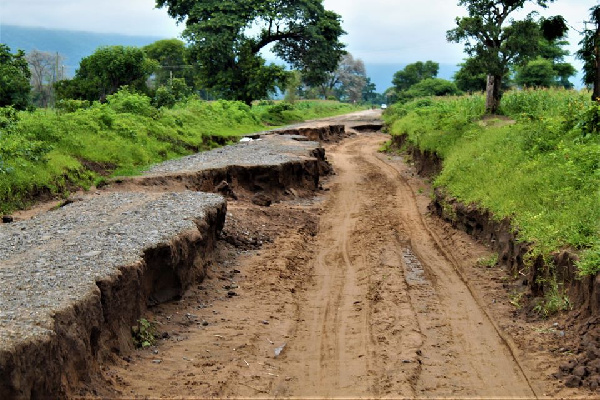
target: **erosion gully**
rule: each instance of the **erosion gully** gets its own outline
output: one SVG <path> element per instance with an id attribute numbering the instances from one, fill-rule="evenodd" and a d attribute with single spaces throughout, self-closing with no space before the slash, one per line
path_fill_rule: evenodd
<path id="1" fill-rule="evenodd" d="M 477 260 L 490 254 L 486 247 L 427 213 L 430 189 L 428 182 L 416 176 L 402 158 L 377 152 L 388 136 L 376 131 L 378 113 L 369 112 L 333 120 L 329 122 L 344 125 L 352 135 L 337 143 L 325 144 L 326 154 L 335 172 L 313 198 L 298 197 L 263 208 L 244 200 L 229 200 L 227 218 L 215 261 L 206 279 L 188 292 L 181 300 L 152 307 L 146 318 L 156 323 L 158 343 L 102 367 L 103 385 L 81 388 L 80 395 L 93 397 L 162 398 L 249 397 L 290 398 L 362 398 L 366 397 L 411 398 L 519 398 L 592 396 L 586 392 L 566 389 L 549 377 L 559 357 L 543 347 L 555 340 L 540 333 L 549 322 L 526 322 L 513 315 L 501 269 L 490 270 L 477 266 Z M 368 131 L 352 131 L 352 126 L 370 125 Z"/>

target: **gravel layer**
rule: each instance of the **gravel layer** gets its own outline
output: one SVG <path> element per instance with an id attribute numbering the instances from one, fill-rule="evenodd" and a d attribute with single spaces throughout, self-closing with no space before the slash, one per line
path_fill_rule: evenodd
<path id="1" fill-rule="evenodd" d="M 0 351 L 7 350 L 38 335 L 53 334 L 53 316 L 59 310 L 76 304 L 93 290 L 97 290 L 96 282 L 119 273 L 119 267 L 130 265 L 140 260 L 145 250 L 164 243 L 180 233 L 196 228 L 195 220 L 202 220 L 207 210 L 223 206 L 225 200 L 219 195 L 192 192 L 159 194 L 121 193 L 100 196 L 71 204 L 33 219 L 0 226 Z"/>
<path id="2" fill-rule="evenodd" d="M 321 147 L 318 142 L 308 141 L 304 136 L 284 135 L 264 135 L 259 139 L 224 147 L 207 152 L 199 153 L 178 159 L 165 162 L 157 165 L 146 171 L 145 175 L 155 175 L 188 172 L 227 167 L 232 165 L 241 166 L 271 166 L 280 165 L 287 162 L 303 160 L 310 156 L 311 151 Z"/>

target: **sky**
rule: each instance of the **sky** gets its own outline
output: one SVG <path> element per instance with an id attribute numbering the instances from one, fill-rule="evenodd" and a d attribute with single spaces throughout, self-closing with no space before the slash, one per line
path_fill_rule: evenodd
<path id="1" fill-rule="evenodd" d="M 342 39 L 347 45 L 348 51 L 368 64 L 379 63 L 395 64 L 431 60 L 441 63 L 456 64 L 464 58 L 463 45 L 448 43 L 445 38 L 446 31 L 455 27 L 455 17 L 466 14 L 464 8 L 457 5 L 458 0 L 324 0 L 325 7 L 342 15 L 343 26 L 347 33 Z M 179 36 L 183 28 L 167 15 L 165 9 L 155 9 L 155 0 L 0 0 L 0 24 L 42 27 L 171 38 Z M 539 7 L 529 7 L 528 11 L 540 11 L 540 15 L 549 16 L 559 14 L 564 16 L 572 27 L 569 36 L 571 53 L 576 50 L 580 37 L 576 31 L 584 28 L 583 22 L 588 16 L 590 7 L 599 4 L 600 0 L 557 0 L 544 10 Z"/>

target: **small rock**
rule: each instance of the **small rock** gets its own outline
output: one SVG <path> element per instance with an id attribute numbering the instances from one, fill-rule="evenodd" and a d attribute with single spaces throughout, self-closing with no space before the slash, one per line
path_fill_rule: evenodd
<path id="1" fill-rule="evenodd" d="M 587 383 L 591 390 L 595 391 L 596 390 L 600 387 L 600 375 L 592 375 L 592 376 L 588 378 Z"/>
<path id="2" fill-rule="evenodd" d="M 252 201 L 253 204 L 264 207 L 269 207 L 272 203 L 272 199 L 268 196 L 262 193 L 258 193 L 253 196 Z"/>
<path id="3" fill-rule="evenodd" d="M 572 360 L 568 361 L 569 362 L 564 363 L 559 367 L 562 372 L 569 373 L 574 369 L 577 364 L 576 361 Z"/>
<path id="4" fill-rule="evenodd" d="M 155 364 L 159 364 L 163 361 L 159 359 L 156 359 L 151 362 Z"/>
<path id="5" fill-rule="evenodd" d="M 227 294 L 229 298 L 231 298 L 235 296 L 239 296 L 238 295 L 237 293 L 233 291 L 229 291 Z"/>
<path id="6" fill-rule="evenodd" d="M 584 366 L 579 366 L 573 369 L 573 375 L 581 378 L 585 377 L 588 373 L 588 371 L 586 367 Z"/>
<path id="7" fill-rule="evenodd" d="M 263 319 L 262 324 L 267 325 L 269 325 L 269 321 L 265 320 L 264 321 Z"/>
<path id="8" fill-rule="evenodd" d="M 571 388 L 576 388 L 580 386 L 581 384 L 581 378 L 573 375 L 568 376 L 565 381 L 565 386 Z"/>
<path id="9" fill-rule="evenodd" d="M 5 223 L 10 223 L 14 222 L 14 220 L 12 216 L 11 216 L 6 215 L 2 216 L 2 222 Z"/>
<path id="10" fill-rule="evenodd" d="M 202 321 L 202 326 L 208 326 L 209 324 L 209 322 L 205 320 Z"/>
<path id="11" fill-rule="evenodd" d="M 227 181 L 222 181 L 220 184 L 215 187 L 215 190 L 219 193 L 226 197 L 229 197 L 235 200 L 239 199 L 238 198 L 238 197 L 234 192 L 232 188 Z"/>

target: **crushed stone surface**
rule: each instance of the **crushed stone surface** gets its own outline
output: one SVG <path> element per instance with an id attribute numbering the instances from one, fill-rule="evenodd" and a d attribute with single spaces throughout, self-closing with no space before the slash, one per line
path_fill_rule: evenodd
<path id="1" fill-rule="evenodd" d="M 117 193 L 89 198 L 41 215 L 36 218 L 0 226 L 0 352 L 38 335 L 52 335 L 54 312 L 77 303 L 96 289 L 96 282 L 118 273 L 119 267 L 130 265 L 141 259 L 144 251 L 162 243 L 166 243 L 177 234 L 196 228 L 195 220 L 202 220 L 207 210 L 221 206 L 226 201 L 219 195 L 194 192 L 159 194 L 135 193 Z"/>
<path id="2" fill-rule="evenodd" d="M 246 166 L 262 166 L 277 165 L 292 161 L 302 160 L 310 156 L 311 151 L 322 146 L 318 142 L 308 141 L 304 136 L 290 135 L 263 135 L 259 139 L 224 147 L 207 152 L 198 153 L 178 159 L 164 162 L 145 171 L 147 175 L 167 174 L 178 172 L 195 171 L 216 168 L 221 168 L 233 165 Z"/>

